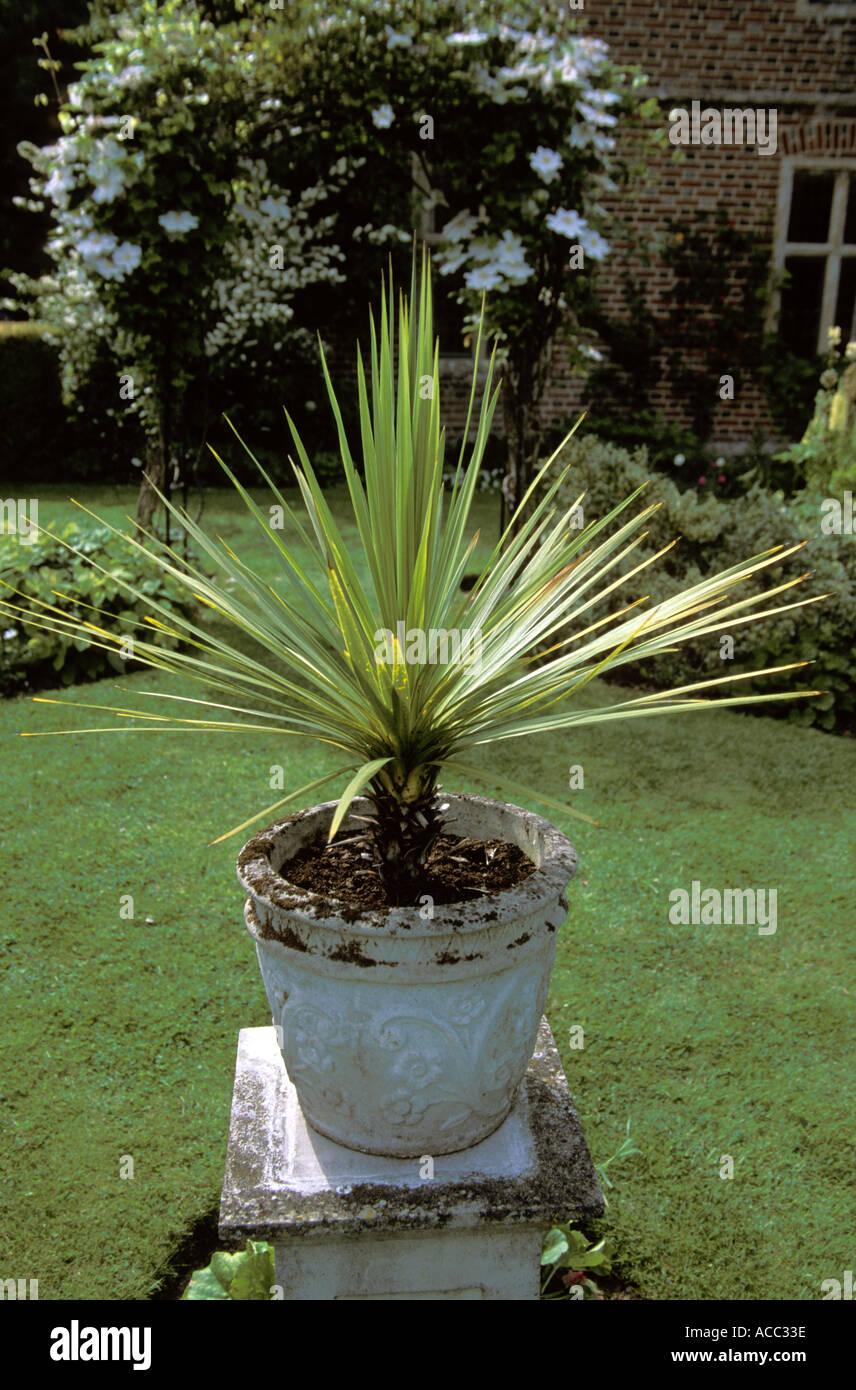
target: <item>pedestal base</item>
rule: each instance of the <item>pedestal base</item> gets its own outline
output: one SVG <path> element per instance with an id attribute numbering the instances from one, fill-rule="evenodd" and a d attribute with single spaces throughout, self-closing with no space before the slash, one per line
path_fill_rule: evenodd
<path id="1" fill-rule="evenodd" d="M 306 1123 L 280 1055 L 273 1028 L 244 1029 L 240 1033 L 226 1168 L 219 1222 L 221 1241 L 231 1249 L 250 1239 L 272 1241 L 276 1256 L 276 1280 L 287 1300 L 390 1299 L 538 1299 L 541 1237 L 554 1221 L 600 1215 L 604 1201 L 548 1024 L 542 1019 L 536 1050 L 510 1115 L 495 1133 L 469 1150 L 434 1158 L 397 1159 L 361 1154 L 320 1136 Z"/>

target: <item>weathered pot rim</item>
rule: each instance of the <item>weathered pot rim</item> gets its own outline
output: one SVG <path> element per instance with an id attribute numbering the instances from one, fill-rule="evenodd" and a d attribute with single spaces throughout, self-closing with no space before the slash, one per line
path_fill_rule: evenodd
<path id="1" fill-rule="evenodd" d="M 308 926 L 325 928 L 365 937 L 400 936 L 411 939 L 496 928 L 497 923 L 523 918 L 553 901 L 565 911 L 564 892 L 577 867 L 577 853 L 569 839 L 550 822 L 515 804 L 463 793 L 443 793 L 443 799 L 451 809 L 486 808 L 512 820 L 516 818 L 530 846 L 541 843 L 541 862 L 532 874 L 513 887 L 485 895 L 483 899 L 435 906 L 432 918 L 424 922 L 418 915 L 418 905 L 356 913 L 341 900 L 325 898 L 292 884 L 272 867 L 271 857 L 295 825 L 312 817 L 329 823 L 337 802 L 323 802 L 273 823 L 250 839 L 238 856 L 236 871 L 239 882 L 254 901 L 283 912 Z M 346 916 L 317 911 L 319 902 L 325 908 L 340 906 Z M 368 805 L 363 798 L 356 798 L 350 810 L 358 813 Z M 255 939 L 271 943 L 248 926 Z M 356 826 L 348 814 L 343 824 Z M 527 852 L 527 844 L 519 844 Z"/>

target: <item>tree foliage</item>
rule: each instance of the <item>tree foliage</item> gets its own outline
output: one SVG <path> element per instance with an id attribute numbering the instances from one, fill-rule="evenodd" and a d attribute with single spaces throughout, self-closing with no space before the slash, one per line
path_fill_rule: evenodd
<path id="1" fill-rule="evenodd" d="M 186 466 L 207 420 L 207 397 L 240 359 L 262 372 L 276 352 L 308 353 L 312 338 L 295 322 L 294 299 L 299 290 L 320 280 L 340 281 L 342 253 L 330 237 L 332 222 L 323 201 L 345 172 L 345 161 L 331 159 L 323 177 L 295 188 L 282 131 L 267 126 L 265 104 L 253 77 L 262 23 L 244 18 L 215 24 L 194 0 L 135 0 L 116 14 L 99 13 L 75 35 L 94 55 L 81 62 L 59 114 L 62 134 L 52 146 L 20 145 L 34 169 L 28 206 L 37 212 L 50 205 L 53 226 L 46 245 L 53 267 L 43 277 L 11 276 L 14 286 L 60 348 L 65 395 L 74 396 L 91 371 L 101 347 L 106 345 L 116 366 L 118 399 L 140 414 L 149 440 L 148 469 L 156 485 L 169 488 L 173 467 Z M 144 488 L 140 520 L 151 520 L 155 493 Z M 266 46 L 266 58 L 284 67 L 285 55 Z"/>
<path id="2" fill-rule="evenodd" d="M 647 120 L 656 110 L 640 73 L 615 66 L 603 42 L 575 33 L 569 15 L 526 0 L 305 0 L 262 8 L 231 0 L 204 7 L 200 0 L 130 0 L 114 15 L 100 8 L 77 37 L 92 49 L 60 113 L 63 134 L 51 147 L 21 146 L 35 171 L 31 207 L 52 206 L 51 273 L 36 280 L 17 275 L 16 285 L 61 344 L 66 392 L 73 393 L 105 341 L 124 380 L 125 401 L 143 416 L 151 443 L 149 467 L 158 486 L 170 486 L 166 460 L 188 456 L 190 431 L 202 435 L 213 383 L 243 369 L 266 373 L 285 351 L 303 352 L 312 311 L 322 310 L 345 331 L 364 310 L 384 256 L 409 250 L 415 223 L 437 235 L 436 264 L 470 334 L 485 295 L 486 336 L 497 343 L 510 467 L 506 497 L 514 505 L 525 490 L 540 445 L 539 407 L 559 343 L 580 372 L 597 354 L 583 328 L 596 269 L 609 253 L 612 228 L 605 204 L 636 172 Z M 307 306 L 306 289 L 319 290 L 316 304 Z"/>

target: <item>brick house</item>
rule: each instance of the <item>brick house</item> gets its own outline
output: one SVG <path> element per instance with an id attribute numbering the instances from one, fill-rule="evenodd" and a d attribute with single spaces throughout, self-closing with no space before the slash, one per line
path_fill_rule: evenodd
<path id="1" fill-rule="evenodd" d="M 725 203 L 736 228 L 760 232 L 768 243 L 771 284 L 779 271 L 789 272 L 787 289 L 769 294 L 767 326 L 804 357 L 825 349 L 829 327 L 840 326 L 845 342 L 856 333 L 856 0 L 600 0 L 588 0 L 573 16 L 582 30 L 607 42 L 616 61 L 641 66 L 666 115 L 674 109 L 709 111 L 756 110 L 776 117 L 776 138 L 762 155 L 754 143 L 689 144 L 676 164 L 671 146 L 653 159 L 651 180 L 621 210 L 636 232 L 657 238 L 678 217 L 690 227 L 699 214 Z M 770 441 L 782 441 L 760 386 L 745 376 L 734 400 L 718 401 L 719 377 L 710 381 L 716 400 L 711 445 L 725 452 L 739 451 L 759 423 Z M 599 297 L 606 311 L 621 315 L 623 271 L 638 274 L 643 269 L 626 242 L 614 241 L 612 253 L 599 272 Z M 586 401 L 586 387 L 557 364 L 541 414 L 545 425 L 561 424 Z M 453 401 L 447 415 L 450 433 L 459 422 L 470 363 L 450 356 L 445 363 Z M 650 404 L 669 420 L 688 425 L 686 412 L 666 377 L 655 387 Z M 644 293 L 651 306 L 669 290 L 671 272 L 664 262 L 644 269 Z"/>

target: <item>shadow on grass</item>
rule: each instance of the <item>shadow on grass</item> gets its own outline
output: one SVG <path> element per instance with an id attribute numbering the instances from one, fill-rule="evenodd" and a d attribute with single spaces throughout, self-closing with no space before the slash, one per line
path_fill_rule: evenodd
<path id="1" fill-rule="evenodd" d="M 150 1296 L 150 1301 L 179 1301 L 194 1271 L 207 1266 L 214 1251 L 223 1247 L 218 1235 L 219 1205 L 212 1208 L 187 1231 L 156 1275 L 157 1289 Z"/>
<path id="2" fill-rule="evenodd" d="M 218 1235 L 219 1208 L 215 1206 L 191 1227 L 157 1273 L 158 1289 L 150 1295 L 150 1301 L 179 1301 L 194 1271 L 207 1267 L 215 1251 L 225 1248 L 225 1243 Z M 609 1274 L 597 1274 L 596 1281 L 604 1300 L 636 1301 L 646 1299 L 633 1282 L 627 1279 L 616 1269 Z M 549 1293 L 565 1292 L 558 1273 L 547 1288 Z"/>

